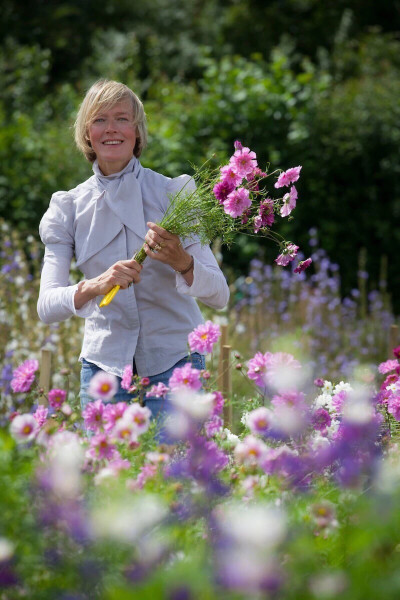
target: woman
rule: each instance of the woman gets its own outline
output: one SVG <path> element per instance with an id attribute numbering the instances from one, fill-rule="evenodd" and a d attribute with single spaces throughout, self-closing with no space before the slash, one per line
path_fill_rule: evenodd
<path id="1" fill-rule="evenodd" d="M 78 147 L 93 165 L 94 175 L 71 191 L 54 193 L 39 228 L 45 252 L 38 305 L 39 318 L 48 324 L 66 319 L 73 315 L 85 318 L 84 341 L 79 359 L 82 363 L 81 376 L 81 408 L 93 400 L 87 393 L 91 377 L 100 369 L 117 376 L 120 385 L 124 367 L 130 363 L 137 375 L 150 378 L 150 385 L 160 382 L 167 383 L 174 368 L 190 360 L 197 369 L 204 368 L 204 357 L 200 355 L 187 356 L 187 336 L 203 320 L 195 298 L 214 308 L 222 308 L 228 303 L 229 291 L 225 279 L 209 247 L 202 246 L 195 240 L 181 240 L 157 225 L 167 209 L 169 198 L 183 188 L 189 192 L 194 190 L 194 182 L 187 174 L 172 179 L 141 166 L 139 158 L 147 142 L 146 119 L 141 101 L 126 85 L 113 81 L 101 80 L 91 87 L 80 106 L 75 125 L 75 140 Z M 85 278 L 77 284 L 67 285 L 72 256 Z M 99 301 L 116 284 L 121 288 L 111 304 L 100 309 Z M 143 267 L 131 258 L 144 242 L 147 258 Z M 145 398 L 153 416 L 160 413 L 162 400 L 156 398 Z M 114 401 L 130 400 L 131 396 L 120 386 Z"/>

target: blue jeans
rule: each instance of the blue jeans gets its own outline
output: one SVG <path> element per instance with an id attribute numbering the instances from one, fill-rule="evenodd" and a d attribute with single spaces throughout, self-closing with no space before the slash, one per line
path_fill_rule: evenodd
<path id="1" fill-rule="evenodd" d="M 187 356 L 180 360 L 172 367 L 166 371 L 149 377 L 150 381 L 148 388 L 149 389 L 154 385 L 161 382 L 167 386 L 170 378 L 175 368 L 182 367 L 188 362 L 192 364 L 193 368 L 200 370 L 205 369 L 205 357 L 198 353 L 194 353 L 189 356 Z M 98 366 L 83 359 L 82 360 L 81 375 L 80 398 L 81 407 L 83 411 L 87 404 L 95 400 L 87 393 L 91 379 L 97 372 L 101 370 Z M 143 402 L 150 410 L 154 419 L 164 418 L 168 410 L 168 395 L 167 398 L 145 397 Z M 117 393 L 111 401 L 112 403 L 123 402 L 131 403 L 135 396 L 129 393 L 121 387 L 121 378 L 117 377 L 118 381 L 118 389 Z"/>

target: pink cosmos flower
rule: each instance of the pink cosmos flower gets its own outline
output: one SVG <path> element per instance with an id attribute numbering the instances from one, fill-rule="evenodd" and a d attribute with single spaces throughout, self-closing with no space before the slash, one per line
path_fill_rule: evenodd
<path id="1" fill-rule="evenodd" d="M 238 140 L 237 139 L 234 143 L 235 150 L 241 151 L 243 148 L 243 147 L 240 141 Z"/>
<path id="2" fill-rule="evenodd" d="M 297 191 L 294 185 L 292 185 L 289 192 L 283 196 L 283 204 L 280 210 L 280 213 L 282 217 L 288 216 L 296 206 L 296 201 L 298 197 Z"/>
<path id="3" fill-rule="evenodd" d="M 129 390 L 130 387 L 132 383 L 133 371 L 132 366 L 130 365 L 126 365 L 123 372 L 123 376 L 121 381 L 121 385 L 122 389 Z"/>
<path id="4" fill-rule="evenodd" d="M 221 172 L 221 181 L 225 181 L 232 186 L 231 191 L 236 187 L 241 184 L 243 178 L 239 175 L 232 169 L 230 165 L 225 165 L 227 166 L 223 166 L 220 170 Z"/>
<path id="5" fill-rule="evenodd" d="M 252 173 L 257 166 L 256 154 L 246 147 L 241 148 L 236 150 L 234 154 L 231 158 L 229 163 L 233 171 L 239 176 L 243 178 Z"/>
<path id="6" fill-rule="evenodd" d="M 283 251 L 275 260 L 276 263 L 281 266 L 286 266 L 293 260 L 296 255 L 298 251 L 299 247 L 292 243 L 288 243 Z"/>
<path id="7" fill-rule="evenodd" d="M 98 371 L 92 378 L 88 390 L 88 394 L 96 400 L 100 399 L 104 401 L 108 401 L 112 399 L 118 390 L 118 384 L 117 379 L 114 375 L 107 373 L 103 371 Z"/>
<path id="8" fill-rule="evenodd" d="M 166 397 L 169 391 L 169 389 L 166 385 L 161 382 L 157 384 L 152 386 L 149 392 L 146 393 L 146 397 L 166 398 L 164 397 Z"/>
<path id="9" fill-rule="evenodd" d="M 321 378 L 316 378 L 314 381 L 314 385 L 321 388 L 324 386 L 324 380 Z"/>
<path id="10" fill-rule="evenodd" d="M 211 353 L 214 345 L 220 337 L 221 333 L 219 325 L 215 324 L 208 320 L 203 324 L 201 324 L 190 333 L 188 337 L 189 346 L 191 352 L 198 352 L 202 354 L 207 353 Z"/>
<path id="11" fill-rule="evenodd" d="M 104 404 L 100 399 L 94 402 L 88 403 L 82 414 L 84 422 L 86 428 L 92 431 L 98 432 L 103 424 L 103 420 Z"/>
<path id="12" fill-rule="evenodd" d="M 309 258 L 303 261 L 300 261 L 294 270 L 294 273 L 300 273 L 304 271 L 311 265 L 313 259 Z"/>
<path id="13" fill-rule="evenodd" d="M 122 418 L 128 405 L 126 402 L 117 402 L 119 403 L 103 405 L 102 420 L 104 424 L 104 430 L 107 432 L 112 431 L 118 421 Z"/>
<path id="14" fill-rule="evenodd" d="M 49 391 L 48 396 L 48 400 L 51 407 L 56 408 L 60 408 L 64 402 L 66 398 L 66 391 L 65 391 L 61 389 L 53 389 Z"/>
<path id="15" fill-rule="evenodd" d="M 218 415 L 222 413 L 225 402 L 225 401 L 221 392 L 217 391 L 213 393 L 213 403 L 212 416 L 214 416 Z"/>
<path id="16" fill-rule="evenodd" d="M 336 394 L 332 397 L 332 405 L 335 413 L 340 414 L 341 414 L 344 402 L 346 401 L 347 397 L 347 393 L 344 389 Z"/>
<path id="17" fill-rule="evenodd" d="M 33 359 L 30 359 L 25 361 L 13 371 L 13 377 L 10 383 L 12 391 L 16 393 L 24 392 L 28 392 L 31 387 L 35 377 L 35 372 L 39 369 L 39 364 L 37 360 Z"/>
<path id="18" fill-rule="evenodd" d="M 131 464 L 128 459 L 123 459 L 119 456 L 116 455 L 118 453 L 115 453 L 115 457 L 108 464 L 108 468 L 109 468 L 116 474 L 123 470 L 130 468 Z"/>
<path id="19" fill-rule="evenodd" d="M 257 233 L 261 228 L 266 227 L 270 227 L 274 222 L 274 204 L 272 199 L 266 197 L 260 204 L 258 214 L 254 220 L 254 232 Z"/>
<path id="20" fill-rule="evenodd" d="M 137 441 L 137 429 L 133 419 L 129 419 L 129 415 L 118 420 L 115 425 L 111 432 L 112 438 L 118 441 L 128 442 Z"/>
<path id="21" fill-rule="evenodd" d="M 213 189 L 213 192 L 220 204 L 223 204 L 226 199 L 227 199 L 229 194 L 234 190 L 235 186 L 228 180 L 224 179 L 216 184 Z"/>
<path id="22" fill-rule="evenodd" d="M 124 421 L 127 420 L 133 422 L 135 426 L 136 431 L 138 435 L 142 434 L 147 431 L 150 425 L 151 412 L 148 407 L 143 407 L 136 403 L 134 403 L 127 408 L 124 415 Z"/>
<path id="23" fill-rule="evenodd" d="M 90 447 L 86 454 L 90 457 L 95 460 L 107 459 L 108 460 L 115 458 L 116 448 L 110 441 L 106 434 L 100 433 L 91 438 L 90 443 Z"/>
<path id="24" fill-rule="evenodd" d="M 207 420 L 204 426 L 205 428 L 205 432 L 207 437 L 211 437 L 215 435 L 220 431 L 222 430 L 223 426 L 223 421 L 220 416 L 217 415 L 213 416 L 208 421 Z"/>
<path id="25" fill-rule="evenodd" d="M 295 391 L 285 391 L 287 392 L 282 392 L 278 395 L 274 395 L 271 402 L 273 406 L 277 408 L 281 407 L 288 408 L 292 407 L 296 407 L 303 411 L 307 411 L 307 406 L 305 402 L 305 397 L 304 393 Z M 272 363 L 271 366 L 272 369 Z"/>
<path id="26" fill-rule="evenodd" d="M 38 405 L 38 406 L 33 416 L 37 422 L 39 428 L 43 426 L 43 425 L 46 421 L 48 413 L 48 408 L 43 405 Z"/>
<path id="27" fill-rule="evenodd" d="M 267 368 L 270 363 L 270 359 L 272 355 L 269 351 L 264 354 L 257 352 L 253 358 L 249 360 L 248 365 L 248 371 L 247 375 L 250 379 L 254 380 L 257 385 L 261 387 L 265 387 L 265 376 Z"/>
<path id="28" fill-rule="evenodd" d="M 225 213 L 226 213 L 232 217 L 235 218 L 241 215 L 245 210 L 251 206 L 251 200 L 249 197 L 249 191 L 245 188 L 238 188 L 238 189 L 230 193 L 227 198 L 223 203 Z"/>
<path id="29" fill-rule="evenodd" d="M 388 412 L 393 415 L 394 418 L 398 421 L 400 421 L 400 396 L 396 395 L 392 395 L 388 400 L 387 409 L 388 407 Z"/>
<path id="30" fill-rule="evenodd" d="M 169 454 L 165 453 L 160 453 L 156 451 L 151 451 L 146 454 L 146 459 L 150 462 L 154 464 L 165 464 L 169 462 L 170 458 Z"/>
<path id="31" fill-rule="evenodd" d="M 141 469 L 136 479 L 129 479 L 126 484 L 129 490 L 134 491 L 139 490 L 143 488 L 147 480 L 153 478 L 157 473 L 158 469 L 157 465 L 153 464 L 145 464 Z"/>
<path id="32" fill-rule="evenodd" d="M 251 433 L 255 435 L 260 434 L 262 435 L 267 433 L 268 429 L 271 427 L 273 419 L 273 415 L 271 411 L 265 407 L 260 407 L 248 413 L 247 421 L 247 425 L 250 429 Z"/>
<path id="33" fill-rule="evenodd" d="M 243 440 L 237 444 L 234 451 L 234 455 L 237 461 L 240 463 L 250 466 L 260 465 L 268 452 L 268 447 L 263 442 L 252 435 L 248 435 Z"/>
<path id="34" fill-rule="evenodd" d="M 291 168 L 286 171 L 281 173 L 276 183 L 275 184 L 275 188 L 285 187 L 290 185 L 298 180 L 300 176 L 300 172 L 302 168 L 301 166 L 296 166 L 298 167 Z"/>
<path id="35" fill-rule="evenodd" d="M 400 364 L 397 359 L 390 359 L 386 361 L 381 363 L 380 364 L 378 368 L 379 373 L 384 374 L 388 373 L 395 370 Z"/>
<path id="36" fill-rule="evenodd" d="M 294 358 L 292 354 L 283 352 L 279 352 L 275 353 L 272 353 L 269 359 L 266 372 L 265 379 L 266 383 L 280 389 L 285 388 L 291 381 L 296 379 L 296 371 L 301 368 L 300 362 Z M 296 405 L 302 397 L 302 393 L 297 393 L 297 398 Z"/>
<path id="37" fill-rule="evenodd" d="M 10 432 L 13 438 L 19 443 L 31 441 L 35 437 L 39 430 L 39 426 L 37 421 L 33 415 L 29 414 L 24 414 L 20 415 L 17 415 L 12 421 L 10 425 Z"/>
<path id="38" fill-rule="evenodd" d="M 194 390 L 199 390 L 202 386 L 200 378 L 200 373 L 197 369 L 193 369 L 189 362 L 181 368 L 175 368 L 171 377 L 169 380 L 169 386 L 172 391 L 187 389 Z"/>

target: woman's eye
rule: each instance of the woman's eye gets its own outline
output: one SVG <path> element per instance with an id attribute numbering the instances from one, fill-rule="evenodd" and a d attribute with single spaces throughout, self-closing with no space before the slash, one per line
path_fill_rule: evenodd
<path id="1" fill-rule="evenodd" d="M 96 122 L 101 122 L 105 120 L 102 118 L 97 118 L 93 121 Z"/>
<path id="2" fill-rule="evenodd" d="M 124 117 L 120 117 L 119 120 L 128 121 L 128 119 Z"/>

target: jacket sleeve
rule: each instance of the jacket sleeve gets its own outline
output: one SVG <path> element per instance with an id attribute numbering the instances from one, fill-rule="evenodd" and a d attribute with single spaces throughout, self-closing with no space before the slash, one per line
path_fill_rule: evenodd
<path id="1" fill-rule="evenodd" d="M 45 246 L 45 251 L 37 309 L 40 320 L 48 324 L 65 320 L 74 315 L 85 318 L 91 315 L 96 307 L 96 303 L 94 299 L 85 304 L 81 309 L 76 309 L 74 303 L 74 297 L 79 284 L 71 285 L 69 281 L 69 274 L 71 262 L 74 252 L 74 236 L 73 232 L 72 199 L 67 192 L 58 192 L 52 196 L 49 208 L 44 215 L 39 226 L 39 233 L 42 241 Z"/>
<path id="2" fill-rule="evenodd" d="M 186 251 L 194 257 L 194 264 L 193 283 L 189 287 L 183 276 L 178 273 L 176 275 L 176 286 L 179 293 L 195 297 L 208 306 L 215 309 L 222 309 L 227 305 L 230 294 L 226 280 L 211 250 L 208 245 L 202 246 L 198 240 L 192 238 L 181 241 Z M 167 190 L 167 194 L 174 195 L 182 188 L 189 193 L 193 192 L 195 188 L 195 181 L 187 175 L 183 175 L 170 181 Z"/>

